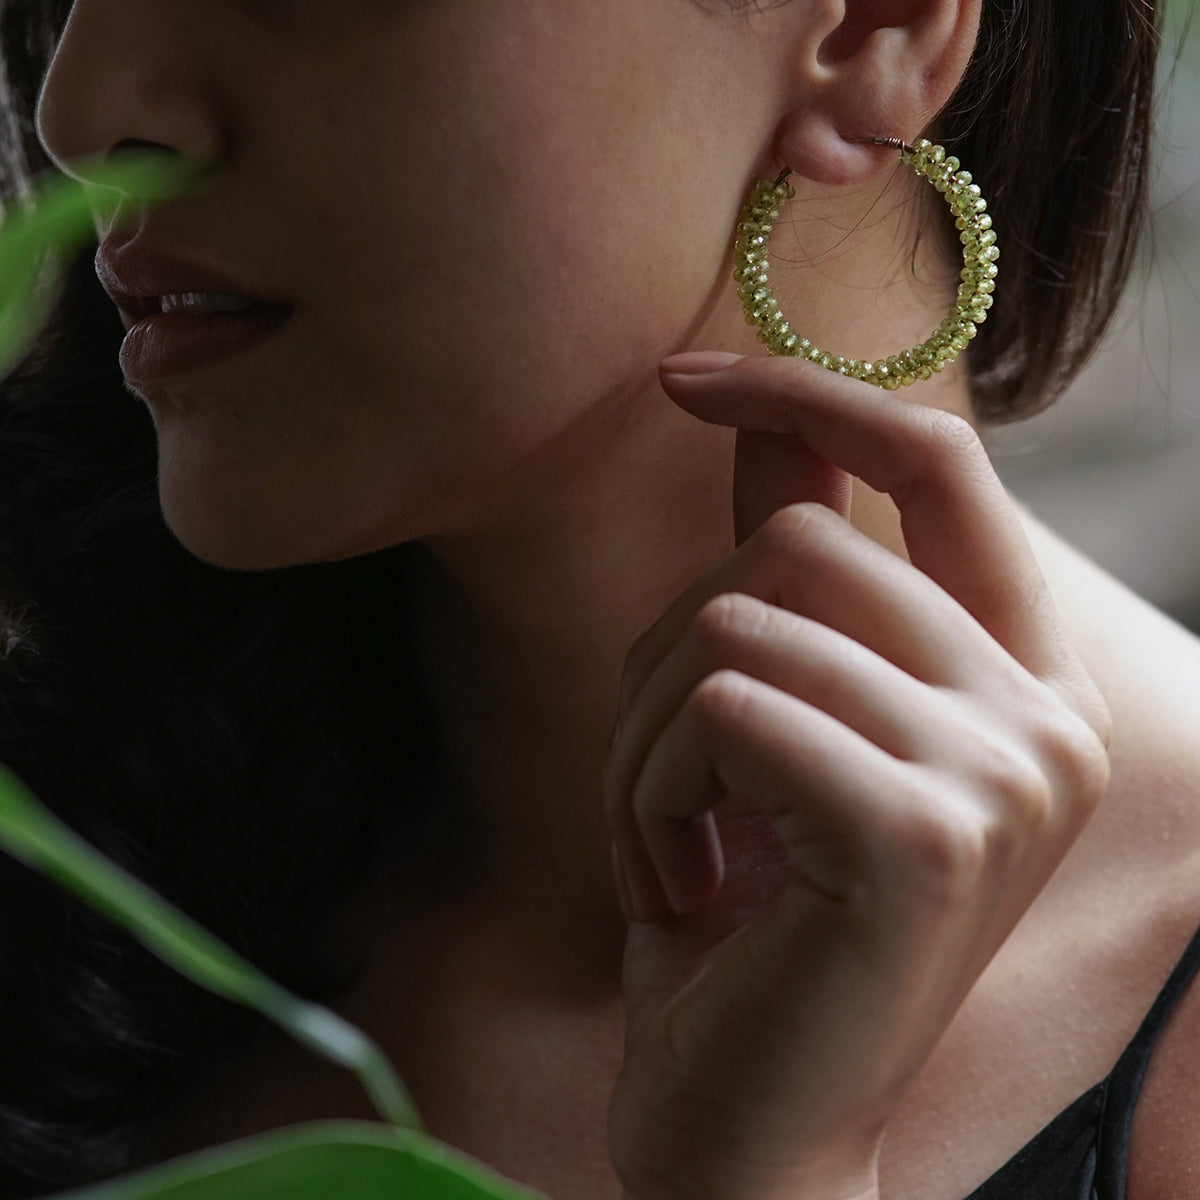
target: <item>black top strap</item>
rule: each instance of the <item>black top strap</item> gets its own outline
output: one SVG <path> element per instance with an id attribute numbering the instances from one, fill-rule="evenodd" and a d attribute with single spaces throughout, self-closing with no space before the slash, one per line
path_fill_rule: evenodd
<path id="1" fill-rule="evenodd" d="M 1199 927 L 1139 1028 L 1109 1075 L 1076 1099 L 969 1196 L 966 1200 L 1125 1200 L 1130 1129 L 1141 1086 L 1158 1037 L 1200 967 L 1200 931 Z"/>
<path id="2" fill-rule="evenodd" d="M 1137 1101 L 1156 1042 L 1177 1004 L 1188 988 L 1200 967 L 1200 929 L 1198 929 L 1139 1029 L 1110 1074 L 1100 1121 L 1097 1173 L 1097 1189 L 1102 1200 L 1124 1200 L 1130 1131 Z"/>

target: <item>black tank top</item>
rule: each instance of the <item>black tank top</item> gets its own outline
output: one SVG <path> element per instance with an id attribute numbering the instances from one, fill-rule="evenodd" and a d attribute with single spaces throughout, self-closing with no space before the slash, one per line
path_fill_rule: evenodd
<path id="1" fill-rule="evenodd" d="M 1200 930 L 1198 930 L 1135 1035 L 1108 1076 L 1084 1093 L 1025 1145 L 1008 1162 L 968 1196 L 965 1200 L 1124 1200 L 1130 1130 L 1135 1106 L 1157 1037 L 1200 966 Z"/>

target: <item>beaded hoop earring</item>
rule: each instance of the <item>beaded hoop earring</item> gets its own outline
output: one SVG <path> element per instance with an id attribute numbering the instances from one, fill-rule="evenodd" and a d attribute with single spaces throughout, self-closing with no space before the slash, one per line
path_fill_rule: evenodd
<path id="1" fill-rule="evenodd" d="M 886 146 L 900 151 L 900 158 L 942 192 L 955 216 L 963 247 L 963 267 L 956 302 L 937 330 L 923 343 L 891 358 L 870 362 L 829 354 L 794 332 L 783 317 L 768 282 L 769 233 L 784 203 L 796 194 L 786 182 L 791 170 L 784 170 L 776 180 L 758 180 L 743 209 L 735 245 L 735 273 L 747 323 L 760 326 L 757 336 L 772 355 L 803 357 L 829 369 L 890 390 L 930 378 L 965 349 L 992 306 L 999 252 L 986 203 L 973 179 L 945 149 L 922 138 L 912 147 L 898 138 L 878 137 L 847 140 Z"/>

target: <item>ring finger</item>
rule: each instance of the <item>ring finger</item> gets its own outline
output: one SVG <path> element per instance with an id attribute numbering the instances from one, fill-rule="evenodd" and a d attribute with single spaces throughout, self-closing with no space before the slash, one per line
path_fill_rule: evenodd
<path id="1" fill-rule="evenodd" d="M 631 707 L 609 761 L 605 784 L 610 825 L 635 890 L 665 912 L 666 899 L 629 807 L 652 750 L 699 683 L 718 668 L 727 668 L 799 698 L 855 732 L 894 759 L 905 761 L 933 759 L 950 731 L 965 720 L 947 693 L 913 678 L 876 653 L 816 621 L 741 594 L 727 594 L 712 599 L 697 615 L 689 631 L 649 678 Z M 684 853 L 694 855 L 705 843 L 719 872 L 719 848 L 713 816 L 709 815 L 680 833 Z"/>

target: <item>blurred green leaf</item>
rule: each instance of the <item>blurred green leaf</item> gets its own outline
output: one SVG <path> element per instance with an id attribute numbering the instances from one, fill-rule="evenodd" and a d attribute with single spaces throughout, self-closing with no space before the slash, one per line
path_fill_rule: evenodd
<path id="1" fill-rule="evenodd" d="M 186 194 L 198 184 L 199 174 L 194 165 L 152 154 L 141 153 L 80 169 L 88 184 L 54 172 L 35 181 L 31 194 L 4 211 L 0 227 L 0 379 L 16 366 L 47 320 L 55 303 L 63 261 L 96 237 L 97 222 L 107 224 L 118 212 L 131 206 L 142 207 Z"/>
<path id="2" fill-rule="evenodd" d="M 302 1000 L 282 988 L 213 935 L 94 848 L 37 801 L 16 776 L 0 764 L 0 847 L 85 900 L 88 904 L 134 934 L 154 954 L 203 987 L 263 1013 L 315 1053 L 355 1072 L 383 1117 L 398 1126 L 421 1130 L 421 1122 L 409 1095 L 380 1048 L 360 1030 L 327 1008 Z"/>
<path id="3" fill-rule="evenodd" d="M 411 1098 L 378 1045 L 336 1013 L 292 995 L 187 916 L 86 842 L 42 805 L 16 777 L 0 763 L 0 848 L 70 891 L 133 934 L 157 956 L 201 986 L 263 1013 L 313 1052 L 355 1072 L 389 1125 L 357 1122 L 325 1122 L 294 1126 L 207 1150 L 87 1189 L 58 1194 L 57 1200 L 475 1200 L 533 1200 L 537 1196 L 425 1134 Z M 0 215 L 0 379 L 19 363 L 54 308 L 64 259 L 78 252 L 126 205 L 143 205 L 182 195 L 196 184 L 195 169 L 141 154 L 81 171 L 88 185 L 58 174 L 36 183 L 30 195 Z"/>
<path id="4" fill-rule="evenodd" d="M 298 1125 L 217 1147 L 111 1182 L 56 1195 L 52 1200 L 532 1200 L 540 1194 L 519 1187 L 470 1157 L 420 1133 L 350 1121 Z"/>

